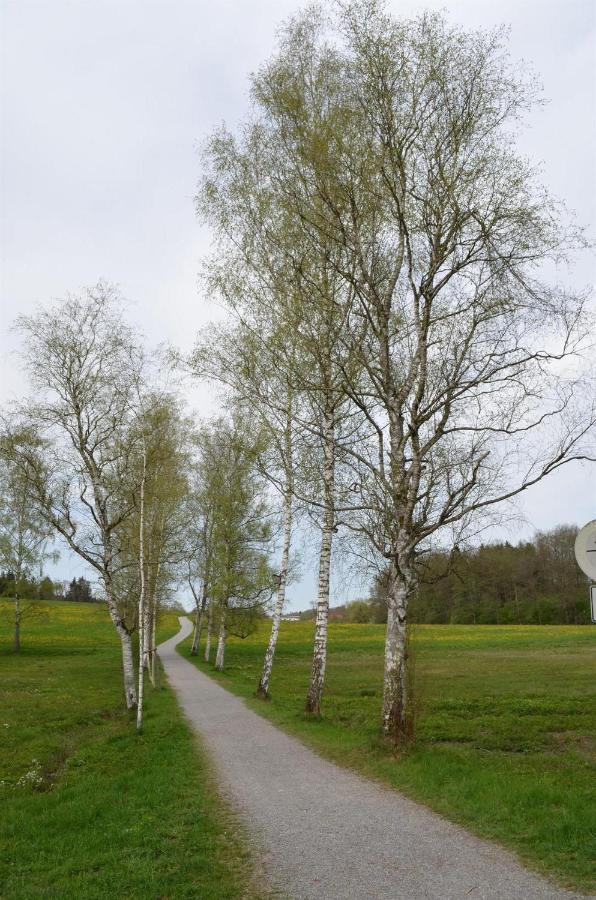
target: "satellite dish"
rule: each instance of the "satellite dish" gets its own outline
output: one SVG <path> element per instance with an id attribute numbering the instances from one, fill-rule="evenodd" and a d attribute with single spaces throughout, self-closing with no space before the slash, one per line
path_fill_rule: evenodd
<path id="1" fill-rule="evenodd" d="M 583 527 L 578 533 L 575 542 L 575 554 L 578 565 L 582 570 L 591 580 L 596 582 L 596 520 L 592 520 Z"/>

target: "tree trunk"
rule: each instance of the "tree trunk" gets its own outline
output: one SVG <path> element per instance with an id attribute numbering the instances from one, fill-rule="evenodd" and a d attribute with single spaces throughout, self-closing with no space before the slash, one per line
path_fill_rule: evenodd
<path id="1" fill-rule="evenodd" d="M 146 598 L 145 621 L 145 629 L 146 629 L 142 660 L 144 670 L 149 672 L 150 668 L 151 642 L 150 638 L 152 625 L 152 605 L 151 598 L 148 591 Z"/>
<path id="2" fill-rule="evenodd" d="M 157 609 L 157 599 L 155 595 L 152 601 L 151 632 L 149 662 L 149 675 L 151 682 L 154 687 L 156 686 L 156 675 L 157 671 L 156 662 L 156 631 Z"/>
<path id="3" fill-rule="evenodd" d="M 20 632 L 21 618 L 20 601 L 18 597 L 15 597 L 15 614 L 14 623 L 13 646 L 13 652 L 19 652 L 21 648 Z"/>
<path id="4" fill-rule="evenodd" d="M 225 645 L 227 636 L 226 619 L 226 611 L 224 607 L 222 607 L 220 625 L 219 636 L 216 656 L 215 667 L 216 671 L 222 671 L 224 666 Z"/>
<path id="5" fill-rule="evenodd" d="M 122 647 L 124 689 L 127 708 L 132 709 L 136 708 L 137 704 L 137 700 L 132 642 L 132 637 L 122 624 L 118 629 Z"/>
<path id="6" fill-rule="evenodd" d="M 201 601 L 200 606 L 198 604 L 195 620 L 195 626 L 192 644 L 191 647 L 191 656 L 197 656 L 202 632 L 205 610 L 207 602 L 207 595 L 205 586 L 203 586 Z"/>
<path id="7" fill-rule="evenodd" d="M 209 662 L 213 631 L 213 601 L 211 598 L 208 602 L 208 620 L 206 640 L 205 651 L 204 656 L 205 662 Z"/>
<path id="8" fill-rule="evenodd" d="M 156 627 L 157 605 L 157 590 L 159 575 L 162 561 L 158 561 L 153 579 L 149 581 L 150 589 L 146 591 L 146 628 L 144 652 L 144 667 L 149 673 L 152 684 L 154 675 L 153 668 L 153 661 L 155 654 L 155 641 Z"/>
<path id="9" fill-rule="evenodd" d="M 335 510 L 334 505 L 335 495 L 335 445 L 334 426 L 332 412 L 328 410 L 325 417 L 324 464 L 323 472 L 325 505 L 319 563 L 318 592 L 315 625 L 315 634 L 310 683 L 306 701 L 306 712 L 320 716 L 326 666 L 331 556 L 333 531 L 335 526 Z"/>
<path id="10" fill-rule="evenodd" d="M 284 511 L 283 544 L 278 588 L 269 641 L 265 656 L 260 681 L 256 693 L 260 698 L 267 698 L 269 691 L 269 685 L 285 599 L 292 526 L 292 495 L 289 490 L 284 493 Z"/>
<path id="11" fill-rule="evenodd" d="M 410 699 L 409 695 L 407 647 L 407 611 L 408 601 L 415 585 L 414 575 L 410 565 L 398 567 L 392 560 L 390 573 L 388 597 L 388 613 L 384 659 L 384 683 L 382 717 L 382 728 L 385 735 L 391 738 L 397 744 L 403 744 L 410 735 Z"/>
<path id="12" fill-rule="evenodd" d="M 137 702 L 137 698 L 135 680 L 135 671 L 132 647 L 132 638 L 121 617 L 116 604 L 108 591 L 107 603 L 110 617 L 116 629 L 121 642 L 123 667 L 123 681 L 126 705 L 128 709 L 136 708 Z"/>
<path id="13" fill-rule="evenodd" d="M 138 694 L 136 728 L 138 733 L 142 731 L 143 723 L 144 679 L 144 672 L 148 640 L 147 631 L 147 617 L 145 597 L 146 593 L 145 552 L 145 487 L 147 468 L 147 458 L 145 445 L 143 441 L 143 467 L 140 488 L 139 523 L 139 564 L 140 586 L 138 609 L 139 651 L 138 680 Z"/>

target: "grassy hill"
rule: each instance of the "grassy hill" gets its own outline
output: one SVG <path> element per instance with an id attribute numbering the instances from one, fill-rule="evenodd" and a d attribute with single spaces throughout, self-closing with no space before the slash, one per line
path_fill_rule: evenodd
<path id="1" fill-rule="evenodd" d="M 68 603 L 45 604 L 39 617 L 24 623 L 21 654 L 12 654 L 9 609 L 0 608 L 0 867 L 0 897 L 15 900 L 27 898 L 208 898 L 214 900 L 261 895 L 246 886 L 254 881 L 251 862 L 239 836 L 238 826 L 217 796 L 206 759 L 189 732 L 170 690 L 148 691 L 145 731 L 137 738 L 131 716 L 123 707 L 119 643 L 103 605 Z M 161 640 L 178 630 L 176 615 L 166 613 L 160 625 Z"/>
<path id="2" fill-rule="evenodd" d="M 384 626 L 331 624 L 327 683 L 322 720 L 311 720 L 303 712 L 310 669 L 313 632 L 312 623 L 285 623 L 282 627 L 271 685 L 272 701 L 264 703 L 253 698 L 268 634 L 267 624 L 245 641 L 230 637 L 226 657 L 226 671 L 218 677 L 225 686 L 247 698 L 252 707 L 337 762 L 384 781 L 479 834 L 498 841 L 518 852 L 527 863 L 579 889 L 595 889 L 596 881 L 596 628 L 577 626 L 415 626 L 412 644 L 417 702 L 417 743 L 410 751 L 397 757 L 379 736 Z M 191 657 L 202 668 L 216 674 L 199 659 Z M 180 651 L 188 654 L 188 642 Z"/>

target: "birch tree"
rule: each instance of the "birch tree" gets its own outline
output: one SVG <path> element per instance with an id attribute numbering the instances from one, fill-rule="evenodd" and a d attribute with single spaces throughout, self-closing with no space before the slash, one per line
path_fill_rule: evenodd
<path id="1" fill-rule="evenodd" d="M 247 126 L 238 140 L 224 128 L 211 137 L 204 156 L 206 171 L 197 200 L 198 211 L 214 228 L 218 237 L 217 249 L 209 270 L 211 291 L 219 294 L 240 323 L 232 332 L 242 338 L 232 342 L 228 333 L 223 336 L 217 370 L 233 371 L 240 395 L 256 410 L 262 409 L 280 460 L 292 460 L 279 487 L 284 502 L 285 542 L 290 541 L 292 494 L 306 504 L 321 535 L 313 665 L 306 705 L 308 712 L 320 714 L 326 662 L 332 538 L 337 529 L 337 447 L 339 430 L 346 432 L 347 406 L 341 387 L 344 366 L 350 368 L 345 345 L 340 340 L 350 303 L 351 289 L 330 259 L 336 247 L 321 235 L 318 244 L 305 240 L 293 209 L 277 191 L 276 153 L 258 122 Z M 282 566 L 270 640 L 257 694 L 267 696 L 285 589 L 287 554 L 282 551 Z M 298 442 L 320 457 L 321 476 L 299 488 L 295 460 Z M 323 104 L 326 98 L 319 93 L 316 101 Z"/>
<path id="2" fill-rule="evenodd" d="M 185 536 L 185 576 L 195 604 L 195 619 L 191 649 L 191 655 L 198 656 L 201 637 L 210 603 L 210 588 L 213 546 L 213 512 L 208 493 L 200 478 L 196 464 L 195 464 L 190 475 L 189 491 L 186 499 L 188 526 Z"/>
<path id="3" fill-rule="evenodd" d="M 463 529 L 477 517 L 528 488 L 571 459 L 586 457 L 583 441 L 593 422 L 593 408 L 581 416 L 574 401 L 576 362 L 583 334 L 585 294 L 543 280 L 546 267 L 560 265 L 584 240 L 537 180 L 535 169 L 515 150 L 514 131 L 519 119 L 537 101 L 534 86 L 511 65 L 504 52 L 502 32 L 468 32 L 450 26 L 442 16 L 427 14 L 410 21 L 393 19 L 375 0 L 342 5 L 334 26 L 312 9 L 291 22 L 283 35 L 279 54 L 256 76 L 253 93 L 267 144 L 274 148 L 280 202 L 291 203 L 315 249 L 323 236 L 338 247 L 331 258 L 354 295 L 343 339 L 360 361 L 355 379 L 346 373 L 343 390 L 361 416 L 360 440 L 345 448 L 353 460 L 361 511 L 352 524 L 366 536 L 374 553 L 386 559 L 390 568 L 382 719 L 383 731 L 399 742 L 408 735 L 406 632 L 408 603 L 416 589 L 415 559 L 436 535 L 450 528 Z M 313 87 L 324 81 L 326 101 L 318 118 L 311 115 Z"/>
<path id="4" fill-rule="evenodd" d="M 14 604 L 13 625 L 13 651 L 18 652 L 21 648 L 21 628 L 23 620 L 37 614 L 38 605 L 22 596 L 23 581 L 35 570 L 40 570 L 44 560 L 57 554 L 45 552 L 51 535 L 46 522 L 37 510 L 28 492 L 26 483 L 20 476 L 18 469 L 2 452 L 0 447 L 0 567 L 13 577 L 13 600 Z"/>
<path id="5" fill-rule="evenodd" d="M 254 611 L 263 609 L 272 596 L 272 574 L 268 564 L 271 535 L 271 513 L 255 465 L 260 448 L 260 440 L 237 415 L 231 422 L 219 420 L 210 427 L 204 428 L 200 436 L 200 470 L 212 509 L 212 540 L 210 588 L 212 607 L 217 613 L 218 635 L 215 668 L 220 672 L 224 667 L 226 640 L 229 632 L 234 630 L 234 620 Z"/>
<path id="6" fill-rule="evenodd" d="M 279 496 L 281 503 L 281 548 L 279 570 L 276 576 L 276 597 L 269 640 L 256 693 L 263 698 L 267 698 L 286 594 L 290 562 L 290 551 L 295 512 L 294 486 L 296 461 L 295 446 L 295 416 L 299 399 L 291 382 L 291 373 L 283 361 L 294 352 L 273 335 L 270 326 L 262 315 L 259 329 L 243 320 L 230 326 L 209 327 L 200 337 L 189 361 L 190 368 L 194 373 L 224 386 L 233 404 L 246 410 L 256 419 L 266 439 L 255 462 L 260 471 Z M 224 279 L 220 269 L 216 280 L 221 285 Z M 238 270 L 235 270 L 236 290 L 238 285 Z M 226 295 L 231 294 L 228 277 Z M 210 271 L 213 279 L 214 266 Z M 267 327 L 267 336 L 262 332 Z"/>
<path id="7" fill-rule="evenodd" d="M 132 641 L 135 613 L 119 602 L 115 583 L 120 570 L 120 535 L 122 525 L 135 509 L 134 493 L 122 491 L 123 484 L 130 484 L 130 465 L 135 446 L 132 431 L 134 400 L 131 372 L 138 354 L 131 332 L 121 318 L 116 293 L 102 282 L 78 296 L 69 296 L 59 305 L 19 319 L 17 325 L 25 340 L 24 357 L 34 395 L 20 410 L 20 420 L 2 442 L 14 463 L 40 516 L 98 575 L 112 621 L 121 642 L 125 699 L 128 709 L 137 706 Z"/>
<path id="8" fill-rule="evenodd" d="M 155 685 L 155 631 L 159 610 L 169 586 L 178 580 L 178 571 L 184 557 L 183 545 L 184 535 L 189 523 L 184 504 L 188 490 L 188 474 L 190 459 L 190 425 L 183 417 L 180 404 L 175 396 L 153 390 L 142 393 L 139 388 L 131 439 L 136 448 L 131 459 L 129 481 L 122 484 L 123 493 L 129 492 L 134 498 L 134 510 L 120 528 L 119 576 L 116 581 L 117 593 L 137 599 L 137 628 L 139 640 L 137 730 L 142 731 L 145 672 Z"/>
<path id="9" fill-rule="evenodd" d="M 145 536 L 147 613 L 147 643 L 144 656 L 144 666 L 154 684 L 156 675 L 156 648 L 155 633 L 160 610 L 170 592 L 180 580 L 181 573 L 186 561 L 185 540 L 190 524 L 186 500 L 189 495 L 194 435 L 192 423 L 185 417 L 181 401 L 173 394 L 161 394 L 148 399 L 145 426 L 147 430 L 149 471 Z"/>

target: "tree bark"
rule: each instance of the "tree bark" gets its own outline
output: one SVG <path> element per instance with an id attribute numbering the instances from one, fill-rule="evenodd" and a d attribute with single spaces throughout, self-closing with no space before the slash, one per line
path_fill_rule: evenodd
<path id="1" fill-rule="evenodd" d="M 409 563 L 398 568 L 396 561 L 391 562 L 388 596 L 388 615 L 386 633 L 384 659 L 384 682 L 382 716 L 382 726 L 384 734 L 389 737 L 398 745 L 406 742 L 410 735 L 411 725 L 411 706 L 409 694 L 407 636 L 407 608 L 409 598 L 416 585 L 412 567 Z"/>
<path id="2" fill-rule="evenodd" d="M 21 648 L 20 631 L 21 618 L 20 601 L 18 597 L 15 597 L 15 616 L 14 623 L 13 646 L 13 652 L 19 652 Z"/>
<path id="3" fill-rule="evenodd" d="M 195 619 L 195 626 L 192 644 L 191 647 L 191 656 L 197 656 L 202 632 L 205 610 L 207 603 L 207 594 L 204 584 L 203 586 L 201 601 L 200 606 L 197 606 L 197 611 Z"/>
<path id="4" fill-rule="evenodd" d="M 145 485 L 147 474 L 147 457 L 145 445 L 143 443 L 143 468 L 140 489 L 139 524 L 139 564 L 140 586 L 138 609 L 139 651 L 138 680 L 138 694 L 136 728 L 138 733 L 142 731 L 143 723 L 144 679 L 144 672 L 148 640 L 147 633 L 147 615 L 145 597 L 146 592 L 145 553 Z"/>
<path id="5" fill-rule="evenodd" d="M 209 662 L 213 631 L 213 601 L 211 598 L 208 602 L 208 620 L 206 640 L 205 651 L 204 656 L 205 662 Z"/>
<path id="6" fill-rule="evenodd" d="M 269 685 L 285 599 L 292 526 L 292 495 L 290 490 L 286 490 L 284 497 L 284 516 L 282 556 L 280 565 L 279 582 L 269 641 L 265 656 L 260 681 L 256 693 L 258 697 L 267 698 L 269 693 Z"/>
<path id="7" fill-rule="evenodd" d="M 153 684 L 153 661 L 155 653 L 155 640 L 157 608 L 157 590 L 161 565 L 161 560 L 159 560 L 156 566 L 154 576 L 149 582 L 150 588 L 146 593 L 146 630 L 144 646 L 143 663 L 145 669 L 149 671 L 150 679 Z"/>
<path id="8" fill-rule="evenodd" d="M 123 681 L 126 705 L 128 709 L 136 708 L 137 703 L 137 699 L 135 679 L 135 671 L 132 646 L 132 640 L 131 635 L 124 623 L 121 617 L 116 604 L 108 591 L 107 603 L 110 617 L 116 629 L 121 642 L 123 667 Z"/>
<path id="9" fill-rule="evenodd" d="M 215 667 L 216 671 L 222 671 L 224 666 L 225 647 L 227 635 L 226 620 L 226 612 L 225 607 L 222 607 L 220 625 L 219 636 L 216 656 Z"/>
<path id="10" fill-rule="evenodd" d="M 324 468 L 323 472 L 325 505 L 319 561 L 318 592 L 315 625 L 315 634 L 310 683 L 306 701 L 306 712 L 320 716 L 325 675 L 327 650 L 331 552 L 332 550 L 332 537 L 335 524 L 335 440 L 333 416 L 331 411 L 327 410 L 325 418 L 324 457 Z"/>
<path id="11" fill-rule="evenodd" d="M 156 631 L 157 609 L 157 597 L 154 595 L 152 602 L 151 629 L 150 649 L 149 658 L 149 675 L 151 683 L 155 688 L 157 671 L 156 662 Z"/>
<path id="12" fill-rule="evenodd" d="M 132 642 L 132 637 L 125 627 L 121 624 L 118 631 L 122 647 L 123 671 L 124 690 L 127 709 L 134 709 L 137 705 L 137 698 L 135 682 L 135 675 Z"/>

